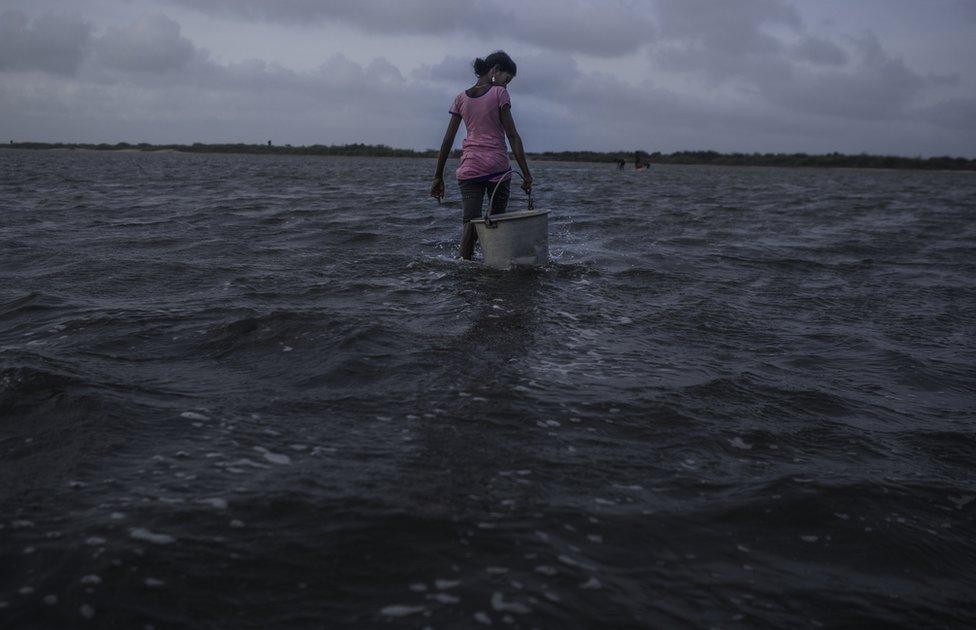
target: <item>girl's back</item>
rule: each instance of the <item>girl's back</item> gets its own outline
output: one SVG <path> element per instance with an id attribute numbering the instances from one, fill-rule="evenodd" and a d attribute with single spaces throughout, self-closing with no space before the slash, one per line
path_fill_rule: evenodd
<path id="1" fill-rule="evenodd" d="M 457 172 L 458 179 L 466 179 L 496 176 L 508 171 L 509 166 L 505 132 L 499 113 L 500 109 L 511 103 L 507 90 L 500 86 L 491 86 L 480 94 L 473 88 L 460 93 L 455 98 L 449 113 L 461 116 L 467 131 L 466 137 L 462 143 L 462 156 Z"/>

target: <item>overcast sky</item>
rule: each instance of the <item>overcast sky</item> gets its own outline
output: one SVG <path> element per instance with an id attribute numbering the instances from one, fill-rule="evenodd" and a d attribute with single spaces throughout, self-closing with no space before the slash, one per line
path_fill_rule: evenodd
<path id="1" fill-rule="evenodd" d="M 453 96 L 474 82 L 471 60 L 504 48 L 520 66 L 518 76 L 509 87 L 516 121 L 529 151 L 587 149 L 847 152 L 976 156 L 976 0 L 0 0 L 0 140 L 160 143 L 231 142 L 294 144 L 380 143 L 418 149 L 438 147 Z"/>

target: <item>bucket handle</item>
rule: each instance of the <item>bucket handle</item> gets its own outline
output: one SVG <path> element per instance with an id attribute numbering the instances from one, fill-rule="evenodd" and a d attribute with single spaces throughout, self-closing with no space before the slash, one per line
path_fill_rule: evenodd
<path id="1" fill-rule="evenodd" d="M 495 228 L 496 224 L 490 219 L 490 216 L 492 211 L 494 198 L 500 184 L 507 179 L 511 179 L 513 174 L 517 174 L 524 182 L 524 177 L 518 170 L 511 169 L 501 177 L 495 185 L 486 210 L 483 215 L 484 223 L 487 228 Z M 530 192 L 528 195 L 528 210 L 530 211 L 534 210 L 534 201 Z"/>

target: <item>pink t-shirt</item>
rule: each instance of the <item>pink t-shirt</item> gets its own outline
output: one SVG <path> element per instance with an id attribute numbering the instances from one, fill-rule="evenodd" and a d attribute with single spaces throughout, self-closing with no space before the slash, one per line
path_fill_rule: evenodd
<path id="1" fill-rule="evenodd" d="M 507 90 L 500 86 L 492 86 L 480 97 L 469 97 L 464 91 L 457 95 L 452 104 L 450 113 L 460 115 L 465 125 L 467 133 L 462 143 L 462 153 L 456 175 L 459 180 L 476 179 L 499 180 L 510 168 L 504 128 L 501 122 L 499 112 L 502 107 L 511 103 Z"/>

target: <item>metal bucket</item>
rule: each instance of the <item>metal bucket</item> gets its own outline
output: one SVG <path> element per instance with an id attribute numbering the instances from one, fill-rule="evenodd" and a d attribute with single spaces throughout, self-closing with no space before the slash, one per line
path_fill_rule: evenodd
<path id="1" fill-rule="evenodd" d="M 507 268 L 512 265 L 545 265 L 548 261 L 548 211 L 533 211 L 498 214 L 487 218 L 473 219 L 471 222 L 475 227 L 482 249 L 485 265 L 496 268 Z"/>
<path id="2" fill-rule="evenodd" d="M 517 171 L 511 171 L 496 183 L 483 218 L 471 220 L 481 244 L 485 265 L 496 268 L 503 269 L 516 265 L 542 266 L 548 262 L 548 210 L 535 211 L 531 194 L 528 198 L 528 210 L 524 211 L 491 215 L 494 199 L 500 183 L 514 174 L 522 175 Z"/>

